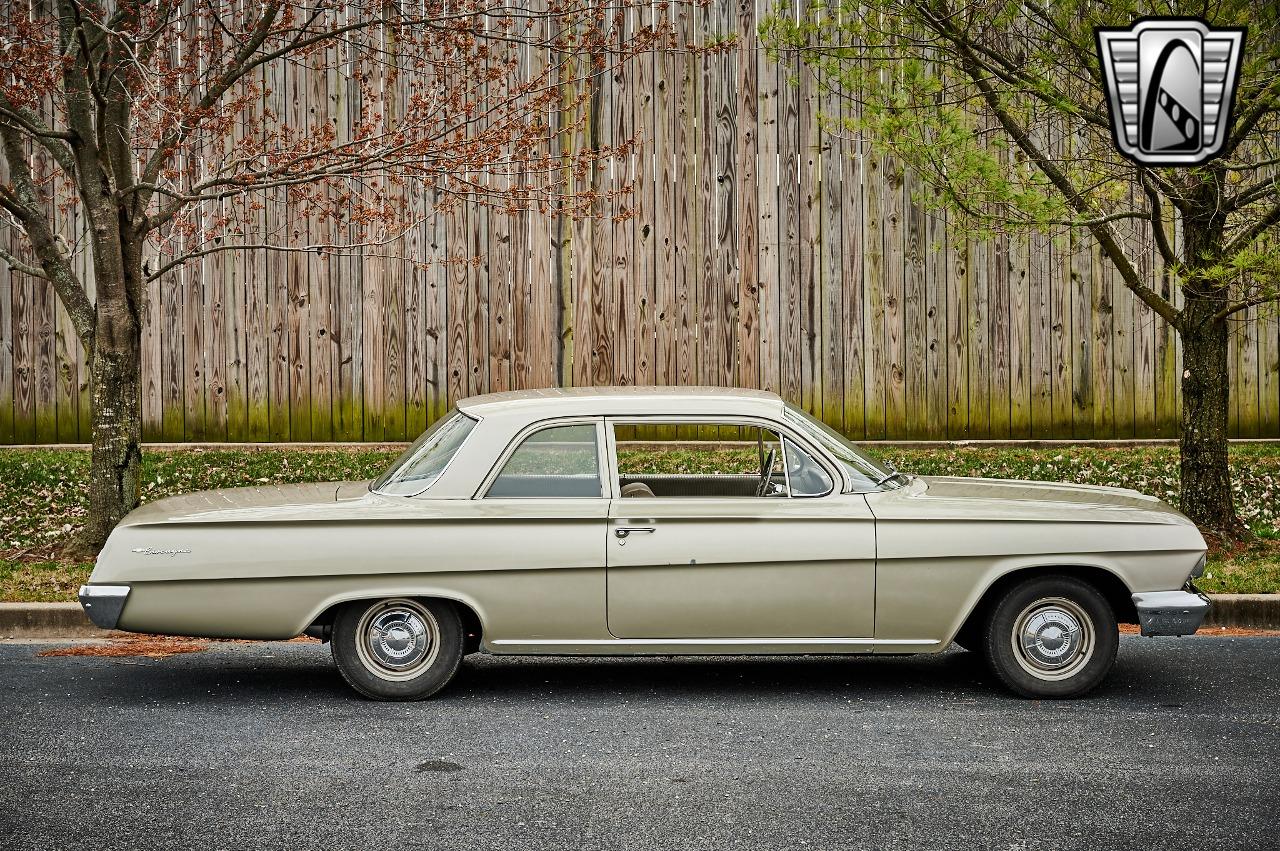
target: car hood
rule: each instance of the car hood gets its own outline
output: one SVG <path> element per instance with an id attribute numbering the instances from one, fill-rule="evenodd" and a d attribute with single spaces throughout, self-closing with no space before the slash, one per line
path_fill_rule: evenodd
<path id="1" fill-rule="evenodd" d="M 1190 524 L 1186 517 L 1159 499 L 1131 489 L 1051 482 L 952 477 L 915 477 L 911 484 L 897 492 L 903 498 L 892 501 L 900 510 L 925 511 L 934 516 L 945 514 L 994 517 L 1009 519 Z"/>
<path id="2" fill-rule="evenodd" d="M 358 498 L 368 494 L 368 481 L 269 485 L 201 491 L 168 497 L 143 505 L 121 520 L 120 526 L 137 526 L 163 523 L 208 521 L 243 516 L 244 512 L 270 508 L 286 508 L 304 514 L 308 507 L 331 509 L 336 501 Z"/>

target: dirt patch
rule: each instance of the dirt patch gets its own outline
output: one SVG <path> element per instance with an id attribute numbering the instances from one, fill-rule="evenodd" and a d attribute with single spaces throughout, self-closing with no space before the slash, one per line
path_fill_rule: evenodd
<path id="1" fill-rule="evenodd" d="M 144 657 L 158 659 L 174 655 L 199 652 L 207 649 L 208 643 L 204 641 L 158 636 L 147 636 L 138 638 L 114 639 L 102 643 L 81 644 L 38 652 L 37 657 L 60 657 L 64 656 L 87 657 Z"/>
<path id="2" fill-rule="evenodd" d="M 1257 637 L 1280 636 L 1280 630 L 1252 629 L 1233 627 L 1204 626 L 1199 629 L 1195 636 L 1249 637 Z M 1139 626 L 1132 624 L 1120 624 L 1119 629 L 1122 634 L 1140 634 Z"/>

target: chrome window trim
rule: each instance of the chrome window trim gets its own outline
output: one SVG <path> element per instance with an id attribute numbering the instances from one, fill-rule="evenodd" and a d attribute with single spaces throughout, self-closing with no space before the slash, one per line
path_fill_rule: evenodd
<path id="1" fill-rule="evenodd" d="M 474 501 L 488 499 L 487 493 L 512 455 L 517 451 L 527 438 L 542 430 L 565 426 L 594 424 L 596 428 L 597 468 L 597 475 L 600 485 L 600 495 L 595 497 L 570 497 L 548 496 L 513 497 L 493 497 L 493 499 L 536 500 L 556 500 L 611 499 L 612 487 L 607 488 L 603 479 L 605 468 L 602 463 L 602 435 L 603 417 L 595 416 L 575 416 L 540 420 L 527 425 L 515 434 L 501 453 L 471 497 Z"/>

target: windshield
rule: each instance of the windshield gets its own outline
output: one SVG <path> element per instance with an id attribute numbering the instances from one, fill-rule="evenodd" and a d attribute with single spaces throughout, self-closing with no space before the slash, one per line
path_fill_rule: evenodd
<path id="1" fill-rule="evenodd" d="M 477 421 L 460 413 L 455 410 L 438 420 L 419 437 L 391 466 L 386 473 L 372 483 L 371 490 L 383 494 L 405 496 L 416 496 L 424 492 L 439 476 L 475 426 Z"/>
<path id="2" fill-rule="evenodd" d="M 805 412 L 788 404 L 784 408 L 784 420 L 825 449 L 843 466 L 856 487 L 865 488 L 888 485 L 899 488 L 904 482 L 890 463 L 875 458 L 856 447 L 838 432 Z"/>

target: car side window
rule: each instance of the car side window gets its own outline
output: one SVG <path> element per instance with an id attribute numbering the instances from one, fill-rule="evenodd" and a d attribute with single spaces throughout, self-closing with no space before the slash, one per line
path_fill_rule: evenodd
<path id="1" fill-rule="evenodd" d="M 511 455 L 485 495 L 486 498 L 531 498 L 602 497 L 602 492 L 597 443 L 597 429 L 593 423 L 548 427 L 529 435 Z"/>
<path id="2" fill-rule="evenodd" d="M 830 476 L 812 455 L 789 439 L 784 437 L 785 462 L 787 469 L 787 479 L 792 497 L 809 497 L 826 495 L 835 487 Z"/>
<path id="3" fill-rule="evenodd" d="M 780 434 L 773 429 L 733 422 L 716 423 L 703 421 L 693 423 L 651 422 L 642 423 L 615 422 L 614 430 L 618 475 L 618 492 L 622 499 L 663 498 L 784 498 L 792 494 L 787 490 L 783 447 Z"/>

